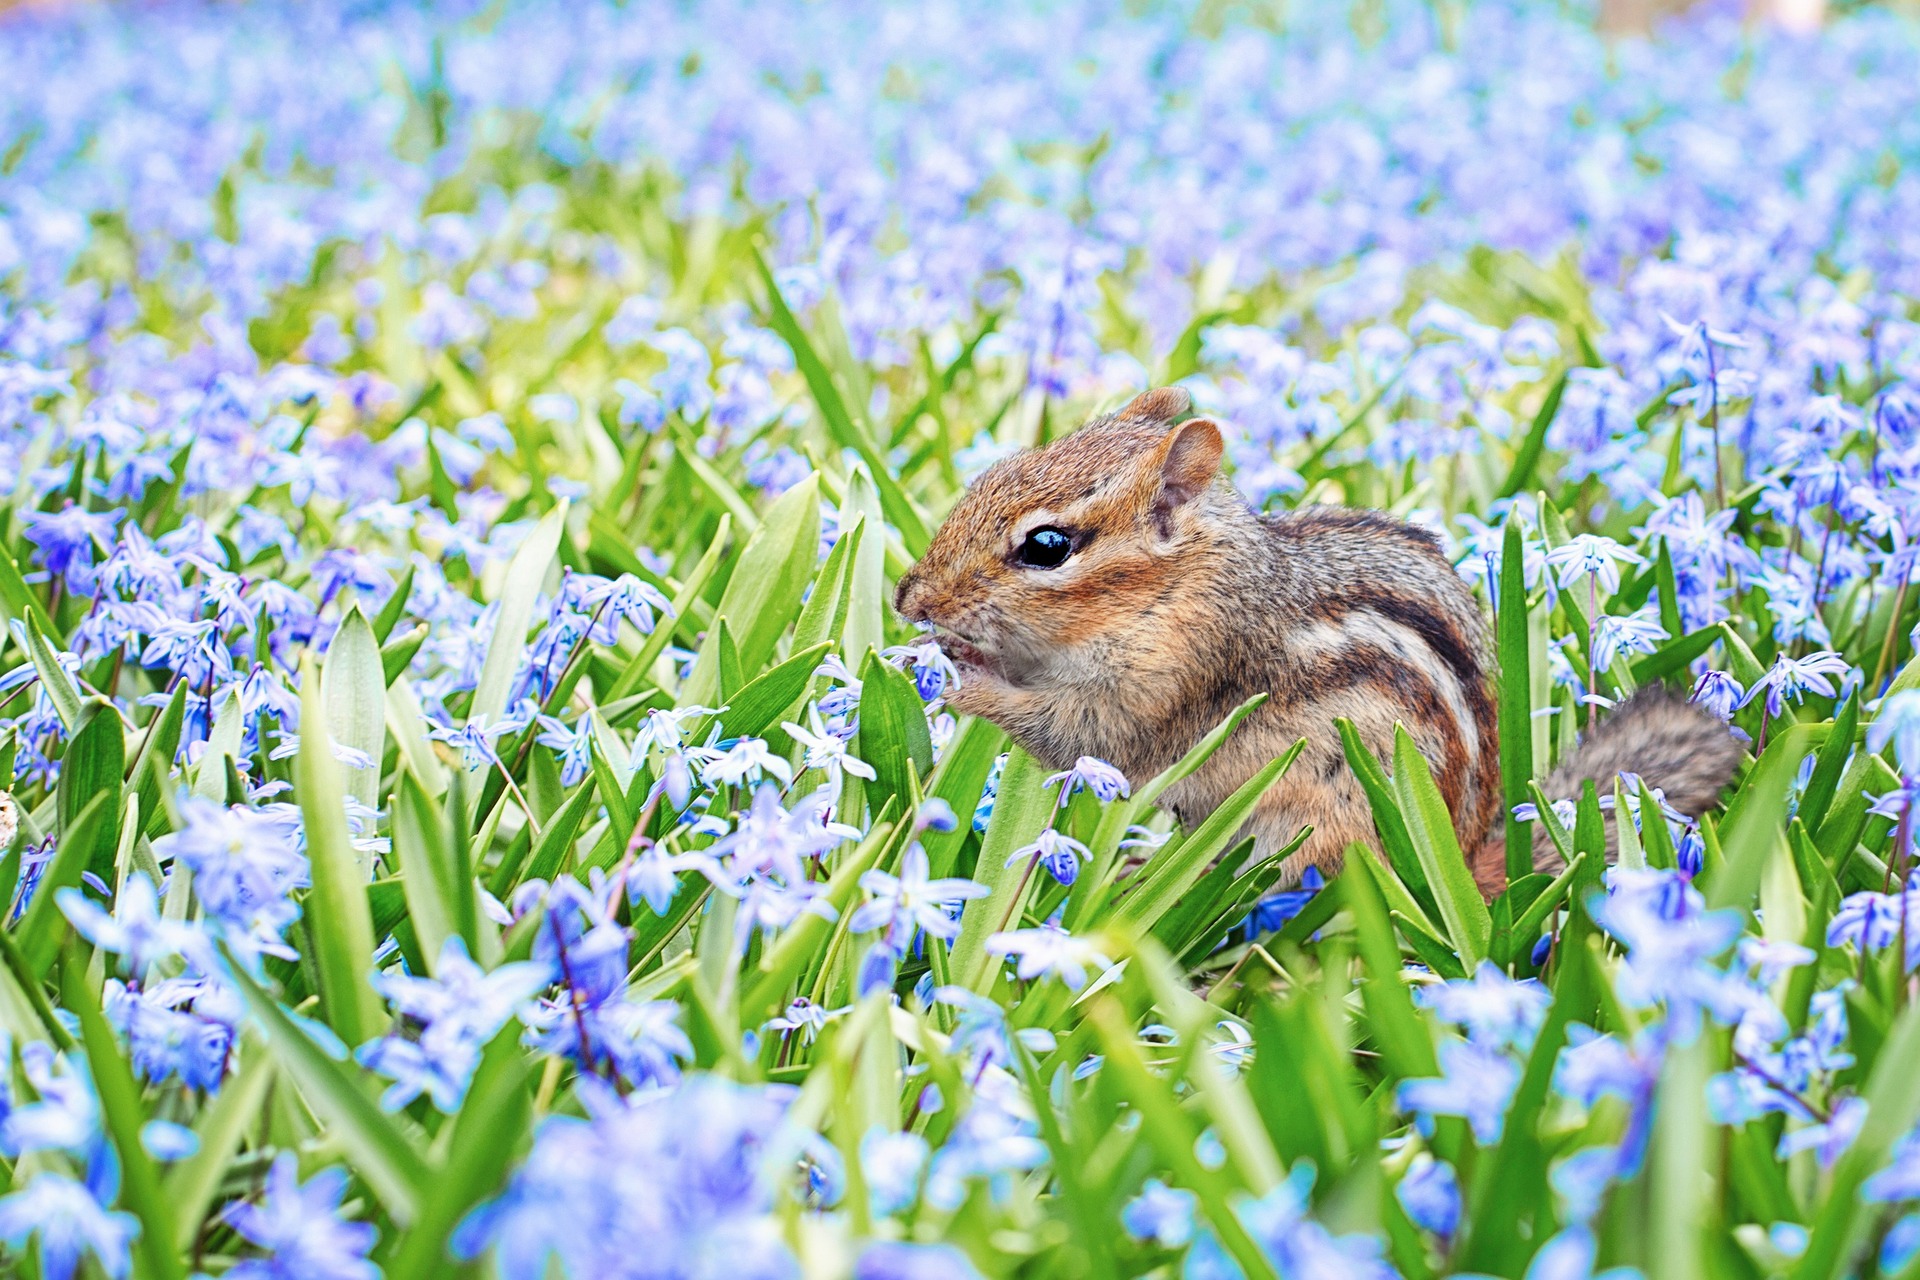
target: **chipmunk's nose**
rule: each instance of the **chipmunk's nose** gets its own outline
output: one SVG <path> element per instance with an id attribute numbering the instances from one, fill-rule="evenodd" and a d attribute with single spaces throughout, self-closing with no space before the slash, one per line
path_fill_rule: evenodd
<path id="1" fill-rule="evenodd" d="M 898 582 L 894 598 L 894 608 L 908 622 L 924 622 L 929 620 L 928 606 L 930 594 L 917 565 L 908 570 Z"/>

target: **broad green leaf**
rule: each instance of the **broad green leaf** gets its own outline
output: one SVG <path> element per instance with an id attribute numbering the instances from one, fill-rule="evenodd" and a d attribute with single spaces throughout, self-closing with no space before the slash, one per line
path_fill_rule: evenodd
<path id="1" fill-rule="evenodd" d="M 1005 748 L 1005 732 L 983 718 L 964 719 L 944 750 L 927 788 L 928 796 L 944 800 L 954 812 L 957 824 L 952 832 L 924 831 L 920 840 L 928 855 L 932 878 L 949 876 L 963 845 L 972 833 L 972 820 L 996 759 Z"/>
<path id="2" fill-rule="evenodd" d="M 852 556 L 845 609 L 840 638 L 840 652 L 850 665 L 861 661 L 868 650 L 879 651 L 885 647 L 885 622 L 888 606 L 885 584 L 885 541 L 880 502 L 868 470 L 856 466 L 849 474 L 841 518 L 858 521 L 864 533 Z"/>
<path id="3" fill-rule="evenodd" d="M 35 616 L 29 614 L 24 623 L 24 642 L 27 653 L 58 716 L 68 733 L 77 733 L 83 718 L 81 695 L 72 678 L 60 664 L 56 652 Z"/>
<path id="4" fill-rule="evenodd" d="M 923 702 L 911 677 L 869 650 L 858 675 L 862 682 L 859 725 L 854 754 L 876 770 L 877 797 L 871 790 L 869 803 L 877 809 L 889 794 L 910 807 L 919 791 L 919 781 L 932 769 L 932 744 Z"/>
<path id="5" fill-rule="evenodd" d="M 1752 769 L 1717 827 L 1725 862 L 1705 888 L 1709 907 L 1751 909 L 1765 865 L 1786 825 L 1789 796 L 1801 761 L 1828 733 L 1827 725 L 1794 725 L 1777 734 Z"/>
<path id="6" fill-rule="evenodd" d="M 385 723 L 394 740 L 401 761 L 431 796 L 437 797 L 445 792 L 447 785 L 446 771 L 432 749 L 424 727 L 427 721 L 417 695 L 406 677 L 400 676 L 387 686 L 384 702 Z"/>
<path id="7" fill-rule="evenodd" d="M 379 646 L 371 626 L 357 606 L 349 608 L 329 645 L 321 671 L 321 693 L 326 706 L 328 724 L 338 745 L 363 753 L 374 763 L 368 768 L 347 768 L 347 792 L 369 810 L 380 808 L 380 764 L 384 755 L 386 684 Z"/>
<path id="8" fill-rule="evenodd" d="M 304 907 L 324 1019 L 349 1046 L 357 1046 L 383 1030 L 385 1020 L 379 999 L 368 981 L 375 941 L 365 890 L 369 868 L 351 844 L 339 767 L 329 747 L 329 725 L 317 671 L 310 657 L 301 668 L 301 733 L 294 771 L 309 857 L 311 885 Z"/>
<path id="9" fill-rule="evenodd" d="M 816 563 L 819 533 L 818 476 L 812 474 L 776 499 L 739 554 L 715 613 L 732 624 L 742 675 L 757 674 L 772 655 L 779 638 L 797 612 Z M 680 705 L 708 704 L 722 689 L 715 629 L 679 694 Z"/>
<path id="10" fill-rule="evenodd" d="M 1394 789 L 1408 828 L 1408 834 L 1437 904 L 1451 942 L 1467 971 L 1472 972 L 1487 954 L 1490 937 L 1490 916 L 1461 851 L 1451 817 L 1422 755 L 1403 725 L 1396 728 Z"/>
<path id="11" fill-rule="evenodd" d="M 495 897 L 505 900 L 523 879 L 552 880 L 563 868 L 565 859 L 597 797 L 598 787 L 594 776 L 589 776 L 543 827 L 537 844 L 532 846 L 524 877 L 519 874 L 519 869 L 503 862 L 489 887 Z"/>
<path id="12" fill-rule="evenodd" d="M 794 627 L 793 646 L 796 651 L 822 643 L 833 646 L 839 643 L 850 607 L 851 584 L 859 547 L 864 541 L 868 526 L 864 516 L 854 515 L 841 526 L 833 547 L 815 575 L 812 586 Z"/>
<path id="13" fill-rule="evenodd" d="M 511 683 L 523 655 L 538 598 L 557 553 L 565 524 L 569 503 L 563 498 L 539 522 L 523 541 L 508 564 L 498 602 L 499 607 L 468 717 L 470 723 L 493 725 L 506 710 Z"/>
<path id="14" fill-rule="evenodd" d="M 1855 689 L 1838 707 L 1833 727 L 1817 754 L 1815 767 L 1796 810 L 1798 816 L 1810 830 L 1818 830 L 1832 803 L 1854 748 L 1861 706 L 1860 690 Z"/>
<path id="15" fill-rule="evenodd" d="M 448 845 L 448 827 L 438 804 L 428 796 L 419 781 L 402 768 L 393 789 L 392 844 L 407 902 L 409 917 L 423 958 L 431 973 L 447 937 L 465 934 L 456 912 L 452 879 L 453 854 Z"/>
<path id="16" fill-rule="evenodd" d="M 1344 752 L 1349 765 L 1368 797 L 1378 835 L 1389 865 L 1411 893 L 1423 902 L 1432 903 L 1432 891 L 1408 830 L 1407 823 L 1391 781 L 1375 755 L 1363 742 L 1351 721 L 1339 717 L 1335 722 L 1342 739 Z"/>
<path id="17" fill-rule="evenodd" d="M 125 762 L 125 732 L 119 713 L 108 701 L 90 697 L 83 706 L 82 722 L 63 755 L 58 789 L 59 811 L 63 829 L 69 827 L 82 809 L 101 796 L 108 802 L 101 825 L 92 831 L 92 843 L 83 866 L 107 884 L 114 883 L 115 851 L 123 821 Z"/>

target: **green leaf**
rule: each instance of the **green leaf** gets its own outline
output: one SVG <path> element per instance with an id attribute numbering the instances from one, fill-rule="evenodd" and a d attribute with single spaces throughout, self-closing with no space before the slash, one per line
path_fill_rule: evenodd
<path id="1" fill-rule="evenodd" d="M 864 542 L 868 526 L 865 517 L 846 511 L 842 517 L 852 523 L 842 527 L 832 549 L 814 577 L 812 585 L 794 627 L 793 648 L 798 651 L 824 642 L 830 647 L 839 642 L 850 607 L 851 585 L 859 548 Z"/>
<path id="2" fill-rule="evenodd" d="M 200 1146 L 194 1154 L 171 1166 L 162 1181 L 162 1200 L 171 1207 L 173 1247 L 182 1254 L 191 1252 L 249 1123 L 258 1115 L 277 1072 L 267 1045 L 256 1039 L 243 1040 L 240 1068 L 206 1103 L 192 1125 Z"/>
<path id="3" fill-rule="evenodd" d="M 919 782 L 932 768 L 932 745 L 924 704 L 912 679 L 870 649 L 858 675 L 862 682 L 859 725 L 854 755 L 874 767 L 879 795 L 868 802 L 877 809 L 887 794 L 898 797 L 903 806 L 911 806 L 919 790 Z"/>
<path id="4" fill-rule="evenodd" d="M 25 620 L 25 642 L 28 656 L 63 726 L 69 734 L 77 732 L 83 718 L 81 696 L 72 678 L 61 665 L 36 615 L 30 613 Z"/>
<path id="5" fill-rule="evenodd" d="M 504 901 L 524 878 L 551 881 L 562 870 L 566 857 L 597 797 L 598 788 L 597 775 L 590 775 L 543 827 L 537 844 L 533 846 L 524 877 L 518 873 L 518 869 L 503 862 L 489 887 L 494 896 Z"/>
<path id="6" fill-rule="evenodd" d="M 521 1026 L 511 1018 L 486 1047 L 458 1115 L 454 1118 L 444 1157 L 423 1192 L 417 1219 L 397 1244 L 383 1271 L 386 1280 L 427 1280 L 452 1273 L 456 1266 L 447 1249 L 449 1236 L 469 1211 L 505 1183 L 517 1154 L 530 1145 L 534 1108 L 530 1084 L 536 1060 L 520 1049 Z"/>
<path id="7" fill-rule="evenodd" d="M 1855 744 L 1860 712 L 1860 692 L 1856 689 L 1842 703 L 1837 711 L 1834 726 L 1818 752 L 1814 769 L 1796 812 L 1810 830 L 1817 830 L 1828 812 Z"/>
<path id="8" fill-rule="evenodd" d="M 1417 1013 L 1402 977 L 1403 964 L 1381 888 L 1390 876 L 1361 845 L 1352 845 L 1346 853 L 1345 870 L 1336 882 L 1341 898 L 1353 917 L 1361 954 L 1368 976 L 1359 988 L 1375 1043 L 1389 1072 L 1398 1079 L 1431 1077 L 1438 1072 L 1437 1058 L 1430 1032 Z"/>
<path id="9" fill-rule="evenodd" d="M 14 558 L 4 547 L 0 547 L 0 598 L 12 614 L 37 626 L 45 635 L 57 631 L 57 627 L 43 605 L 25 581 Z M 17 494 L 24 495 L 28 490 L 16 490 Z"/>
<path id="10" fill-rule="evenodd" d="M 386 645 L 400 619 L 405 613 L 414 580 L 415 568 L 409 564 L 395 585 L 386 602 L 371 623 L 375 641 L 382 646 Z"/>
<path id="11" fill-rule="evenodd" d="M 34 893 L 14 931 L 22 958 L 34 980 L 43 980 L 51 970 L 68 924 L 56 901 L 61 889 L 79 887 L 90 857 L 100 838 L 113 839 L 113 796 L 98 793 L 62 829 L 51 860 L 44 867 Z"/>
<path id="12" fill-rule="evenodd" d="M 451 879 L 454 856 L 448 847 L 448 827 L 440 808 L 409 771 L 401 769 L 393 793 L 392 839 L 410 918 L 423 958 L 431 973 L 447 937 L 467 934 L 457 916 Z"/>
<path id="13" fill-rule="evenodd" d="M 1270 786 L 1284 774 L 1305 747 L 1305 739 L 1298 740 L 1280 756 L 1257 771 L 1181 841 L 1160 852 L 1139 875 L 1139 882 L 1111 913 L 1114 925 L 1140 933 L 1147 932 L 1169 907 L 1192 888 L 1213 860 L 1235 840 Z"/>
<path id="14" fill-rule="evenodd" d="M 363 753 L 373 762 L 370 768 L 347 768 L 347 792 L 369 810 L 380 808 L 381 763 L 385 746 L 385 705 L 386 681 L 379 644 L 372 627 L 356 604 L 348 609 L 328 647 L 321 672 L 321 694 L 326 706 L 327 721 L 338 745 Z"/>
<path id="15" fill-rule="evenodd" d="M 842 656 L 857 664 L 869 649 L 879 651 L 885 647 L 885 626 L 888 604 L 885 580 L 885 537 L 881 502 L 867 469 L 856 467 L 849 474 L 842 510 L 842 519 L 856 519 L 865 533 L 853 556 L 848 587 L 848 596 L 840 639 Z"/>
<path id="16" fill-rule="evenodd" d="M 769 326 L 788 344 L 830 435 L 837 445 L 857 451 L 877 482 L 887 519 L 900 531 L 910 554 L 921 555 L 932 536 L 925 519 L 893 477 L 887 462 L 869 436 L 854 421 L 831 374 L 784 299 L 774 275 L 757 251 L 754 257 L 768 298 Z"/>
<path id="17" fill-rule="evenodd" d="M 91 846 L 83 866 L 109 885 L 115 883 L 115 853 L 123 820 L 125 761 L 125 736 L 119 713 L 110 703 L 93 697 L 84 704 L 82 723 L 68 745 L 61 764 L 61 774 L 57 787 L 60 817 L 64 827 L 98 796 L 108 801 L 101 825 L 92 832 Z"/>
<path id="18" fill-rule="evenodd" d="M 1722 636 L 1716 629 L 1706 629 L 1671 640 L 1653 652 L 1636 659 L 1630 665 L 1630 672 L 1636 684 L 1642 686 L 1666 680 L 1684 671 L 1696 659 L 1707 652 Z"/>
<path id="19" fill-rule="evenodd" d="M 1437 912 L 1427 880 L 1391 782 L 1376 756 L 1364 743 L 1350 719 L 1337 718 L 1335 722 L 1341 736 L 1346 759 L 1368 798 L 1383 850 L 1393 871 L 1410 892 Z"/>
<path id="20" fill-rule="evenodd" d="M 963 845 L 972 834 L 972 820 L 996 758 L 1005 747 L 1006 736 L 999 727 L 980 717 L 964 719 L 945 749 L 927 788 L 927 795 L 944 800 L 954 812 L 957 826 L 950 832 L 924 831 L 920 840 L 929 858 L 931 878 L 950 876 Z"/>
<path id="21" fill-rule="evenodd" d="M 1757 761 L 1718 826 L 1725 862 L 1704 888 L 1710 908 L 1751 908 L 1767 858 L 1771 857 L 1786 823 L 1788 802 L 1800 762 L 1812 748 L 1828 734 L 1828 725 L 1793 725 L 1777 735 Z"/>
<path id="22" fill-rule="evenodd" d="M 1524 490 L 1530 483 L 1545 448 L 1547 435 L 1564 395 L 1568 379 L 1567 373 L 1563 371 L 1555 380 L 1531 423 L 1528 433 L 1517 452 L 1511 469 L 1495 496 L 1499 499 L 1510 498 Z"/>
<path id="23" fill-rule="evenodd" d="M 508 564 L 492 634 L 468 714 L 468 722 L 489 725 L 496 723 L 506 709 L 511 684 L 524 652 L 538 597 L 558 550 L 568 510 L 568 501 L 562 498 L 525 538 Z"/>
<path id="24" fill-rule="evenodd" d="M 1663 536 L 1659 539 L 1655 570 L 1659 614 L 1662 627 L 1670 637 L 1683 637 L 1684 624 L 1678 603 L 1677 579 L 1668 542 Z M 1710 628 L 1705 634 L 1713 634 Z"/>
<path id="25" fill-rule="evenodd" d="M 261 1024 L 278 1067 L 297 1085 L 305 1102 L 398 1223 L 411 1223 L 432 1177 L 431 1172 L 404 1130 L 376 1104 L 362 1078 L 334 1060 L 236 963 L 229 963 L 229 974 L 255 1019 Z"/>
<path id="26" fill-rule="evenodd" d="M 312 943 L 310 959 L 317 975 L 322 1012 L 328 1024 L 348 1045 L 359 1046 L 382 1029 L 385 1021 L 380 1001 L 368 981 L 375 939 L 364 886 L 371 877 L 351 844 L 338 765 L 329 749 L 329 724 L 318 676 L 310 656 L 301 669 L 301 736 L 294 767 L 295 789 L 301 807 L 310 864 L 311 888 L 305 900 L 304 912 Z"/>
<path id="27" fill-rule="evenodd" d="M 140 750 L 127 775 L 129 782 L 136 787 L 141 830 L 149 830 L 161 801 L 162 787 L 172 787 L 172 764 L 176 756 L 183 730 L 186 699 L 188 688 L 186 681 L 176 681 L 172 696 L 147 727 Z M 12 778 L 9 761 L 7 767 L 0 768 L 0 778 Z"/>
<path id="28" fill-rule="evenodd" d="M 1074 931 L 1094 906 L 1105 902 L 1105 891 L 1119 864 L 1119 842 L 1169 788 L 1193 774 L 1206 762 L 1249 715 L 1267 701 L 1269 695 L 1259 692 L 1240 704 L 1177 761 L 1145 784 L 1133 788 L 1129 797 L 1107 804 L 1090 845 L 1094 855 L 1092 865 L 1078 878 L 1070 894 L 1064 926 Z"/>
<path id="29" fill-rule="evenodd" d="M 1558 907 L 1586 867 L 1587 854 L 1578 854 L 1527 906 L 1515 922 L 1510 932 L 1504 954 L 1499 939 L 1495 939 L 1495 961 L 1504 965 L 1517 962 L 1538 938 L 1549 914 Z"/>
<path id="30" fill-rule="evenodd" d="M 1423 756 L 1403 726 L 1396 725 L 1394 789 L 1412 842 L 1454 948 L 1469 973 L 1487 956 L 1490 937 L 1490 917 L 1459 846 L 1450 815 Z"/>
<path id="31" fill-rule="evenodd" d="M 1504 531 L 1496 628 L 1499 669 L 1497 714 L 1503 799 L 1507 879 L 1515 880 L 1532 872 L 1532 843 L 1530 828 L 1513 816 L 1513 809 L 1527 799 L 1527 784 L 1533 778 L 1531 681 L 1529 675 L 1528 626 L 1523 533 L 1518 522 L 1510 517 Z M 1349 732 L 1343 728 L 1343 741 Z"/>
<path id="32" fill-rule="evenodd" d="M 88 1064 L 105 1129 L 120 1160 L 120 1200 L 142 1225 L 136 1247 L 144 1275 L 160 1280 L 184 1276 L 184 1269 L 173 1247 L 174 1233 L 157 1171 L 140 1138 L 146 1117 L 138 1086 L 100 1007 L 98 995 L 90 988 L 81 954 L 74 953 L 63 966 L 63 1005 L 79 1019 Z"/>
<path id="33" fill-rule="evenodd" d="M 797 612 L 817 559 L 819 528 L 818 475 L 812 474 L 780 496 L 769 510 L 740 553 L 715 612 L 735 629 L 734 638 L 742 675 L 757 674 L 770 657 L 780 636 Z M 712 643 L 704 647 L 678 698 L 682 706 L 709 702 L 721 687 L 717 648 Z"/>
<path id="34" fill-rule="evenodd" d="M 383 644 L 379 651 L 383 681 L 389 686 L 406 672 L 429 634 L 428 624 L 421 623 L 390 642 Z"/>
<path id="35" fill-rule="evenodd" d="M 713 723 L 719 722 L 727 738 L 764 737 L 777 726 L 779 717 L 794 705 L 811 683 L 816 669 L 828 651 L 827 643 L 821 642 L 795 652 L 792 656 L 749 681 L 728 699 L 725 710 L 717 715 L 701 718 L 686 735 L 690 742 L 703 742 Z"/>
<path id="36" fill-rule="evenodd" d="M 1016 745 L 1010 752 L 1000 780 L 991 819 L 985 833 L 973 878 L 991 889 L 989 896 L 968 901 L 961 916 L 962 928 L 949 956 L 954 983 L 982 992 L 996 973 L 984 945 L 992 933 L 1015 926 L 1031 885 L 1024 859 L 1012 867 L 1005 864 L 1011 854 L 1035 840 L 1046 826 L 1054 808 L 1054 795 L 1043 786 L 1045 768 Z"/>
<path id="37" fill-rule="evenodd" d="M 1795 1280 L 1838 1280 L 1846 1273 L 1879 1209 L 1864 1202 L 1858 1191 L 1866 1179 L 1886 1165 L 1894 1142 L 1904 1136 L 1920 1118 L 1920 1074 L 1912 1066 L 1920 1057 L 1920 1005 L 1908 1004 L 1897 1019 L 1874 1063 L 1862 1095 L 1868 1104 L 1868 1119 L 1833 1169 L 1826 1196 L 1812 1219 L 1809 1245 L 1792 1274 Z"/>

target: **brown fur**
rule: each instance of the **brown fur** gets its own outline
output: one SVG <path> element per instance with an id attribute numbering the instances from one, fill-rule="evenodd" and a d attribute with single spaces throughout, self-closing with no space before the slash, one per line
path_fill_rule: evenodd
<path id="1" fill-rule="evenodd" d="M 1081 754 L 1107 759 L 1138 782 L 1168 767 L 1248 696 L 1271 695 L 1204 766 L 1162 798 L 1185 825 L 1205 817 L 1255 771 L 1303 737 L 1304 754 L 1262 799 L 1247 829 L 1262 854 L 1283 846 L 1306 824 L 1315 830 L 1286 872 L 1336 867 L 1350 842 L 1375 840 L 1370 806 L 1345 761 L 1334 720 L 1351 719 L 1364 742 L 1390 765 L 1395 723 L 1404 723 L 1433 769 L 1465 849 L 1478 852 L 1497 831 L 1501 803 L 1489 629 L 1477 602 L 1429 532 L 1378 513 L 1322 506 L 1268 518 L 1255 513 L 1219 474 L 1221 434 L 1206 418 L 1170 425 L 1191 407 L 1184 391 L 1164 387 L 1052 444 L 999 462 L 978 479 L 898 586 L 895 605 L 906 619 L 934 623 L 962 675 L 951 706 L 996 722 L 1038 759 L 1061 768 Z M 1549 781 L 1549 790 L 1634 767 L 1689 813 L 1711 804 L 1737 756 L 1723 725 L 1681 702 L 1635 700 Z M 1069 533 L 1074 554 L 1052 570 L 1020 565 L 1015 554 L 1028 533 L 1048 525 Z M 1709 721 L 1725 746 L 1701 745 Z"/>

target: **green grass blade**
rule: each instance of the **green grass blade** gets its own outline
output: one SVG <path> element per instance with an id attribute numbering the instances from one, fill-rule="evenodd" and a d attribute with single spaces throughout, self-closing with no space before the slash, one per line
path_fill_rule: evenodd
<path id="1" fill-rule="evenodd" d="M 508 566 L 492 634 L 469 711 L 469 721 L 493 725 L 505 711 L 512 679 L 521 659 L 539 594 L 558 551 L 569 505 L 564 498 L 542 518 L 517 549 Z"/>
<path id="2" fill-rule="evenodd" d="M 365 889 L 368 876 L 350 841 L 339 767 L 329 748 L 329 727 L 318 675 L 310 659 L 303 665 L 301 679 L 301 736 L 294 769 L 310 864 L 311 887 L 304 904 L 323 1017 L 348 1045 L 357 1046 L 379 1032 L 385 1020 L 379 999 L 367 981 L 375 942 Z"/>
<path id="3" fill-rule="evenodd" d="M 1496 625 L 1499 671 L 1497 712 L 1504 813 L 1506 868 L 1508 880 L 1518 879 L 1532 871 L 1531 832 L 1526 824 L 1513 817 L 1513 809 L 1527 799 L 1527 785 L 1534 775 L 1531 731 L 1533 710 L 1530 695 L 1527 604 L 1524 567 L 1524 537 L 1517 520 L 1508 519 L 1504 535 Z"/>
<path id="4" fill-rule="evenodd" d="M 147 1119 L 139 1088 L 102 1011 L 98 995 L 89 986 L 81 952 L 74 951 L 63 965 L 63 1006 L 78 1017 L 104 1126 L 119 1158 L 121 1177 L 121 1201 L 142 1225 L 135 1247 L 145 1275 L 156 1280 L 172 1280 L 186 1273 L 174 1248 L 173 1223 L 156 1169 L 140 1138 Z"/>
<path id="5" fill-rule="evenodd" d="M 1425 760 L 1403 726 L 1396 726 L 1394 789 L 1407 824 L 1408 833 L 1432 891 L 1450 939 L 1465 968 L 1471 972 L 1488 953 L 1491 926 L 1489 912 L 1467 866 L 1449 814 Z"/>
<path id="6" fill-rule="evenodd" d="M 370 623 L 357 606 L 349 609 L 336 631 L 325 656 L 321 671 L 321 693 L 326 706 L 328 724 L 338 745 L 365 753 L 374 763 L 370 768 L 347 768 L 347 792 L 370 810 L 380 807 L 380 767 L 385 745 L 385 695 L 387 682 L 378 641 Z M 371 879 L 371 860 L 362 858 L 367 879 Z"/>

